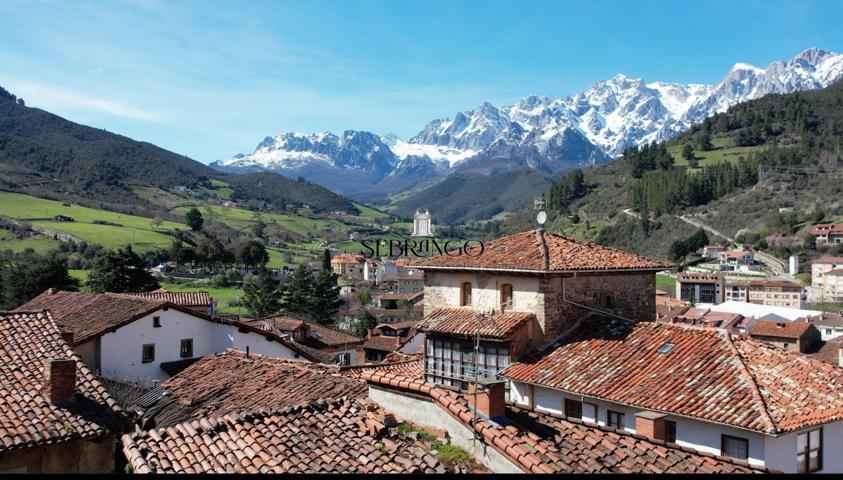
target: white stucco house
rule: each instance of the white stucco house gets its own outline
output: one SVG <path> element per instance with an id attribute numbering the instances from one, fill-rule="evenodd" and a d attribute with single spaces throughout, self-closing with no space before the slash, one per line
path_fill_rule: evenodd
<path id="1" fill-rule="evenodd" d="M 266 356 L 314 361 L 313 357 L 285 337 L 242 323 L 209 316 L 166 300 L 151 299 L 112 293 L 97 294 L 57 291 L 51 288 L 21 307 L 21 311 L 49 309 L 56 320 L 72 338 L 70 342 L 74 350 L 90 368 L 105 377 L 135 382 L 148 386 L 155 385 L 198 359 L 230 348 L 262 354 Z"/>

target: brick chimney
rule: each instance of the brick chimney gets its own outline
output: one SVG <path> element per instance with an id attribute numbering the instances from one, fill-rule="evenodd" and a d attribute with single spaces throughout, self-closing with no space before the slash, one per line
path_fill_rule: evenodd
<path id="1" fill-rule="evenodd" d="M 666 441 L 667 437 L 667 431 L 665 421 L 666 414 L 650 411 L 644 411 L 635 414 L 636 422 L 636 433 L 645 437 L 658 440 Z"/>
<path id="2" fill-rule="evenodd" d="M 481 416 L 487 418 L 505 417 L 505 383 L 501 381 L 491 380 L 481 381 L 477 384 L 476 395 L 476 401 L 477 413 Z M 475 396 L 475 385 L 470 382 L 465 396 L 468 401 L 470 407 L 474 408 Z"/>
<path id="3" fill-rule="evenodd" d="M 51 403 L 56 404 L 64 403 L 72 401 L 76 392 L 76 378 L 77 370 L 75 361 L 68 358 L 49 358 L 44 360 L 44 394 Z"/>

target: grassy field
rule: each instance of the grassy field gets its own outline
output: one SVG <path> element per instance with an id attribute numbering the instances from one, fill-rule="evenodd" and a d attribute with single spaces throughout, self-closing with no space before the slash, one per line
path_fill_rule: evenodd
<path id="1" fill-rule="evenodd" d="M 51 238 L 41 235 L 34 236 L 23 239 L 19 239 L 12 233 L 6 230 L 0 230 L 0 251 L 10 250 L 17 253 L 29 248 L 39 253 L 44 253 L 50 250 L 57 248 L 59 242 Z"/>
<path id="2" fill-rule="evenodd" d="M 675 298 L 675 291 L 676 281 L 674 278 L 664 275 L 656 274 L 656 289 L 665 291 L 669 292 L 669 297 Z"/>
<path id="3" fill-rule="evenodd" d="M 162 232 L 188 228 L 183 224 L 167 221 L 162 222 L 157 228 L 153 226 L 152 219 L 74 205 L 65 206 L 60 202 L 9 192 L 0 192 L 0 216 L 26 221 L 35 226 L 66 233 L 87 242 L 99 244 L 109 248 L 115 248 L 134 243 L 137 251 L 142 251 L 155 248 L 165 248 L 172 242 L 172 238 Z M 57 214 L 72 217 L 74 222 L 65 222 L 52 220 Z M 95 224 L 94 221 L 110 222 L 121 226 Z M 34 241 L 30 239 L 23 242 L 28 244 Z"/>
<path id="4" fill-rule="evenodd" d="M 698 150 L 696 145 L 694 153 L 698 161 L 700 167 L 714 164 L 726 161 L 736 162 L 742 156 L 746 157 L 750 153 L 764 147 L 735 147 L 729 139 L 720 138 L 716 138 L 712 140 L 713 148 L 709 151 Z M 673 145 L 668 147 L 668 152 L 674 157 L 674 161 L 676 165 L 688 166 L 688 162 L 681 155 L 683 145 Z"/>

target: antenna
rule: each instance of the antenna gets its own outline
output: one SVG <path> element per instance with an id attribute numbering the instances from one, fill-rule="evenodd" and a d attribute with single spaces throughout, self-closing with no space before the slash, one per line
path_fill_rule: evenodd
<path id="1" fill-rule="evenodd" d="M 536 218 L 537 223 L 541 226 L 544 225 L 547 219 L 547 215 L 545 211 L 539 211 Z"/>
<path id="2" fill-rule="evenodd" d="M 541 229 L 545 223 L 547 219 L 547 215 L 545 211 L 546 205 L 546 201 L 543 193 L 534 199 L 533 206 L 535 210 L 539 210 L 537 215 L 536 220 Z"/>

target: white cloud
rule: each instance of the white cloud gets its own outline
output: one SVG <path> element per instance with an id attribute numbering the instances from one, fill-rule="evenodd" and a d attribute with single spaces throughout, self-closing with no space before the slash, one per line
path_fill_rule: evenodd
<path id="1" fill-rule="evenodd" d="M 100 98 L 96 98 L 83 93 L 63 88 L 36 82 L 3 78 L 0 82 L 9 91 L 25 100 L 28 105 L 38 107 L 56 113 L 60 112 L 77 113 L 75 112 L 102 114 L 118 117 L 149 122 L 162 122 L 164 118 L 161 114 L 123 102 Z"/>

